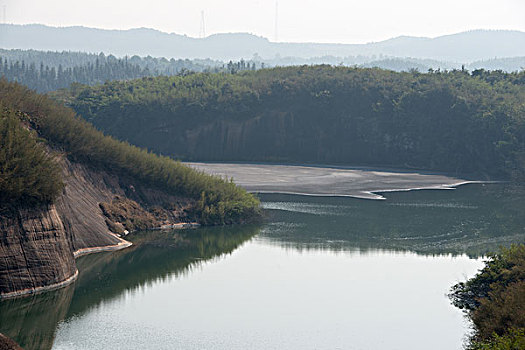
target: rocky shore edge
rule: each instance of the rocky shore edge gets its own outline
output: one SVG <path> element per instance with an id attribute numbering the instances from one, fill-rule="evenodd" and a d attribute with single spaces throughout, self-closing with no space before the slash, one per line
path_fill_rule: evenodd
<path id="1" fill-rule="evenodd" d="M 0 350 L 23 350 L 15 341 L 1 333 L 0 334 Z"/>
<path id="2" fill-rule="evenodd" d="M 76 270 L 74 274 L 63 281 L 45 286 L 41 286 L 33 288 L 29 288 L 6 293 L 0 294 L 0 300 L 8 299 L 40 293 L 47 291 L 55 290 L 66 286 L 70 284 L 76 280 L 78 276 L 78 270 Z"/>
<path id="3" fill-rule="evenodd" d="M 60 282 L 44 286 L 41 286 L 33 288 L 28 288 L 11 292 L 0 294 L 0 300 L 10 299 L 54 290 L 64 287 L 74 282 L 78 278 L 79 271 L 76 269 L 74 274 Z M 121 238 L 120 235 L 109 232 L 107 233 L 119 240 L 119 243 L 114 245 L 101 246 L 84 248 L 76 250 L 73 254 L 74 258 L 76 259 L 83 256 L 95 253 L 104 252 L 115 251 L 127 248 L 133 245 L 133 243 Z M 191 222 L 189 223 L 181 223 L 165 225 L 159 226 L 161 227 L 152 228 L 152 230 L 165 230 L 184 229 L 201 227 L 198 223 Z"/>
<path id="4" fill-rule="evenodd" d="M 66 279 L 60 282 L 44 286 L 37 287 L 33 288 L 29 288 L 21 290 L 0 294 L 0 300 L 8 299 L 13 298 L 55 290 L 66 286 L 74 282 L 77 278 L 79 273 L 78 269 L 76 269 L 74 274 Z M 73 255 L 75 259 L 85 255 L 101 252 L 110 251 L 114 251 L 124 249 L 131 246 L 133 244 L 125 240 L 112 233 L 108 233 L 114 236 L 121 241 L 118 244 L 114 245 L 94 247 L 80 249 L 74 252 Z"/>

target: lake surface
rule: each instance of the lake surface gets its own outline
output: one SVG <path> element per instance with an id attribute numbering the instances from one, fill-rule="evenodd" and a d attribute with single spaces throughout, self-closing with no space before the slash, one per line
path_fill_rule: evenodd
<path id="1" fill-rule="evenodd" d="M 12 337 L 27 349 L 378 349 L 461 349 L 469 327 L 461 312 L 451 305 L 446 295 L 452 285 L 473 275 L 482 265 L 481 255 L 502 245 L 525 241 L 525 189 L 507 184 L 474 184 L 447 191 L 431 190 L 389 193 L 384 201 L 337 197 L 318 197 L 276 194 L 260 195 L 268 216 L 264 224 L 164 232 L 158 231 L 140 232 L 127 236 L 135 245 L 122 251 L 90 255 L 78 259 L 79 279 L 67 288 L 31 297 L 0 302 L 0 331 Z"/>

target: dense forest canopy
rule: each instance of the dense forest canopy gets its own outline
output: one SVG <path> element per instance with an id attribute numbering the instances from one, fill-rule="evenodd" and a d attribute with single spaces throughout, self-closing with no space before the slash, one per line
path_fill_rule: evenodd
<path id="1" fill-rule="evenodd" d="M 62 100 L 99 129 L 118 138 L 162 154 L 185 160 L 260 161 L 334 163 L 357 165 L 375 165 L 427 169 L 496 178 L 523 178 L 525 163 L 525 72 L 508 73 L 477 70 L 471 73 L 466 70 L 397 73 L 383 70 L 322 66 L 301 66 L 247 71 L 234 74 L 220 74 L 202 73 L 185 76 L 146 78 L 123 82 L 112 82 L 93 87 L 75 85 L 70 89 L 55 93 L 55 98 Z"/>
<path id="2" fill-rule="evenodd" d="M 165 157 L 160 157 L 147 151 L 116 140 L 103 134 L 85 121 L 77 117 L 72 110 L 63 106 L 16 83 L 10 83 L 3 79 L 0 82 L 0 102 L 10 110 L 14 110 L 24 118 L 19 118 L 18 123 L 23 122 L 45 140 L 51 149 L 62 152 L 73 161 L 77 161 L 89 166 L 125 176 L 130 176 L 146 185 L 164 190 L 172 194 L 195 199 L 197 203 L 194 214 L 199 221 L 206 224 L 218 224 L 242 222 L 255 218 L 259 215 L 259 203 L 256 198 L 228 180 L 204 174 Z M 19 197 L 27 192 L 33 196 L 35 192 L 44 199 L 51 199 L 57 195 L 53 185 L 60 187 L 61 183 L 58 179 L 49 183 L 48 178 L 53 178 L 54 169 L 50 160 L 43 159 L 42 149 L 34 145 L 35 141 L 31 141 L 29 131 L 20 130 L 11 112 L 5 112 L 0 119 L 0 142 L 2 146 L 0 156 L 0 181 L 0 198 L 15 197 L 19 182 L 26 187 Z M 49 192 L 45 186 L 52 187 Z M 19 162 L 11 166 L 14 161 Z M 15 173 L 10 169 L 17 169 Z"/>
<path id="3" fill-rule="evenodd" d="M 116 80 L 130 80 L 145 77 L 184 75 L 196 72 L 231 73 L 268 67 L 283 66 L 324 64 L 386 69 L 396 71 L 413 71 L 426 72 L 430 70 L 457 69 L 461 68 L 475 70 L 489 69 L 508 76 L 525 68 L 525 57 L 502 58 L 468 63 L 463 65 L 456 62 L 446 62 L 429 59 L 422 59 L 403 57 L 391 57 L 382 55 L 337 57 L 333 56 L 314 57 L 306 59 L 277 56 L 271 59 L 263 59 L 256 54 L 248 60 L 231 61 L 227 62 L 209 59 L 169 59 L 162 57 L 152 57 L 126 56 L 118 58 L 111 54 L 99 54 L 65 51 L 60 52 L 11 49 L 13 50 L 0 49 L 0 75 L 11 81 L 15 81 L 39 92 L 47 92 L 69 87 L 73 83 L 94 85 Z"/>
<path id="4" fill-rule="evenodd" d="M 163 75 L 184 75 L 190 72 L 237 72 L 243 70 L 253 70 L 257 67 L 261 67 L 261 63 L 256 63 L 252 61 L 225 62 L 207 59 L 172 59 L 136 56 L 119 58 L 112 55 L 83 53 L 79 52 L 56 52 L 29 50 L 8 50 L 0 49 L 0 75 L 11 81 L 15 81 L 39 92 L 47 92 L 68 87 L 73 83 L 78 83 L 90 85 L 100 84 L 107 81 L 124 80 Z"/>

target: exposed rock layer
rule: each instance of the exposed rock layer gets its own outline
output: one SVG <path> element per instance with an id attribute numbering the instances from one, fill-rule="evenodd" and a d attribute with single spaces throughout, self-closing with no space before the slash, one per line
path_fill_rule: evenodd
<path id="1" fill-rule="evenodd" d="M 16 213 L 12 212 L 2 217 L 0 221 L 0 296 L 7 293 L 28 292 L 39 287 L 54 285 L 66 280 L 77 272 L 74 261 L 70 235 L 66 230 L 55 206 L 49 206 L 44 208 L 32 209 L 20 209 Z"/>
<path id="2" fill-rule="evenodd" d="M 22 350 L 22 348 L 11 339 L 7 337 L 0 333 L 0 350 Z"/>
<path id="3" fill-rule="evenodd" d="M 172 224 L 187 220 L 186 210 L 193 205 L 193 201 L 181 199 L 137 184 L 130 179 L 123 179 L 105 172 L 92 170 L 83 165 L 62 159 L 61 163 L 66 184 L 63 195 L 58 199 L 55 205 L 29 209 L 18 208 L 0 213 L 0 298 L 22 295 L 59 287 L 71 282 L 75 279 L 77 272 L 74 258 L 87 253 L 125 248 L 131 244 L 110 232 L 121 233 L 127 230 L 157 227 L 166 224 Z M 123 203 L 115 216 L 108 215 L 101 208 Z M 133 216 L 141 213 L 151 219 L 138 227 L 131 224 L 137 220 Z"/>

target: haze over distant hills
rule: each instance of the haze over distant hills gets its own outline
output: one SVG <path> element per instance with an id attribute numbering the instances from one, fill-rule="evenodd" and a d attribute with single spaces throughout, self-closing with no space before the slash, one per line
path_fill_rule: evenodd
<path id="1" fill-rule="evenodd" d="M 278 43 L 272 42 L 265 38 L 245 33 L 216 34 L 200 39 L 143 28 L 124 30 L 109 30 L 81 27 L 67 27 L 59 28 L 36 24 L 26 25 L 2 24 L 0 28 L 0 47 L 7 49 L 29 49 L 59 51 L 107 52 L 119 56 L 131 55 L 154 56 L 173 58 L 208 58 L 222 60 L 252 59 L 254 55 L 263 59 L 291 57 L 301 60 L 317 57 L 330 56 L 341 58 L 352 56 L 376 56 L 376 60 L 385 57 L 410 57 L 416 59 L 428 59 L 459 63 L 470 63 L 475 61 L 506 57 L 525 56 L 525 32 L 497 30 L 476 30 L 432 38 L 427 38 L 403 36 L 379 42 L 363 44 Z"/>

